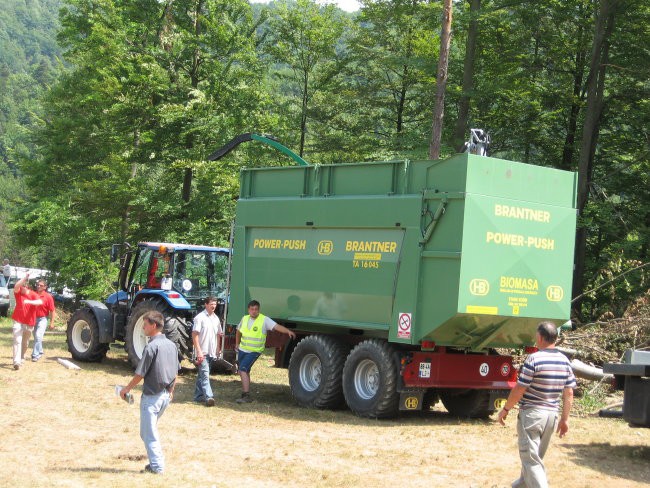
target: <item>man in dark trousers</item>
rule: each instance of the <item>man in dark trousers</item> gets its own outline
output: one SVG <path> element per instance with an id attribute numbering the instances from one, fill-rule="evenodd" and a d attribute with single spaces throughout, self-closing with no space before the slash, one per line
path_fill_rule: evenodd
<path id="1" fill-rule="evenodd" d="M 519 413 L 517 419 L 517 427 L 519 450 L 522 467 L 520 477 L 512 483 L 512 488 L 548 488 L 548 483 L 543 458 L 549 445 L 551 437 L 556 430 L 561 438 L 568 432 L 568 420 L 573 401 L 573 390 L 577 385 L 568 359 L 555 346 L 558 335 L 556 326 L 551 322 L 543 322 L 538 325 L 536 337 L 536 344 L 538 351 L 528 356 L 520 370 L 517 384 L 512 390 L 498 417 L 501 424 L 505 426 L 505 420 L 510 410 L 519 402 Z M 561 396 L 563 401 L 561 415 L 558 423 L 558 412 Z"/>
<path id="2" fill-rule="evenodd" d="M 145 445 L 149 461 L 144 470 L 151 473 L 163 474 L 165 463 L 157 427 L 158 421 L 173 398 L 173 393 L 179 366 L 177 349 L 175 344 L 165 337 L 162 332 L 164 324 L 164 316 L 156 310 L 143 314 L 143 324 L 145 335 L 151 339 L 143 351 L 143 355 L 130 382 L 120 391 L 120 395 L 124 400 L 127 393 L 144 379 L 143 390 L 140 408 L 140 435 Z"/>

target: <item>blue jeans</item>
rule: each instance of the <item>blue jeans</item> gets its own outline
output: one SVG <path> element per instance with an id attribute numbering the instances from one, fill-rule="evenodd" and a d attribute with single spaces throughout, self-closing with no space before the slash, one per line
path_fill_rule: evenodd
<path id="1" fill-rule="evenodd" d="M 140 407 L 140 435 L 145 445 L 151 470 L 155 472 L 162 473 L 164 469 L 164 458 L 157 428 L 158 419 L 162 416 L 170 401 L 170 396 L 166 389 L 160 393 L 155 395 L 142 395 Z"/>
<path id="2" fill-rule="evenodd" d="M 194 397 L 194 401 L 200 402 L 205 401 L 209 398 L 213 398 L 213 392 L 210 383 L 210 365 L 213 358 L 206 356 L 199 366 L 197 366 L 197 376 Z"/>
<path id="3" fill-rule="evenodd" d="M 243 371 L 244 372 L 249 373 L 253 365 L 260 356 L 262 354 L 258 352 L 250 352 L 239 350 L 238 357 L 238 367 L 239 371 Z"/>
<path id="4" fill-rule="evenodd" d="M 32 358 L 36 359 L 40 358 L 43 354 L 43 340 L 45 332 L 47 328 L 47 317 L 41 317 L 36 319 L 34 330 L 34 342 L 32 354 Z"/>

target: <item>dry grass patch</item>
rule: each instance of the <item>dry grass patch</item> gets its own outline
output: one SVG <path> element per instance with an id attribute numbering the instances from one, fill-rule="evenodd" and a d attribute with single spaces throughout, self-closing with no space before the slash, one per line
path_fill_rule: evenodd
<path id="1" fill-rule="evenodd" d="M 114 384 L 125 384 L 133 373 L 121 348 L 112 349 L 102 364 L 79 363 L 82 371 L 67 370 L 56 362 L 56 357 L 68 358 L 63 331 L 45 334 L 45 357 L 38 363 L 27 362 L 19 372 L 12 369 L 10 320 L 0 321 L 0 421 L 2 428 L 0 486 L 127 487 L 131 486 L 200 487 L 371 487 L 418 486 L 505 487 L 516 477 L 519 467 L 513 418 L 505 429 L 491 421 L 468 421 L 451 418 L 440 409 L 421 415 L 410 415 L 394 421 L 379 421 L 357 418 L 348 411 L 322 411 L 297 408 L 291 399 L 286 371 L 273 368 L 270 356 L 262 357 L 252 370 L 254 404 L 236 405 L 240 384 L 237 376 L 212 376 L 218 405 L 211 409 L 192 403 L 195 376 L 193 370 L 180 377 L 176 398 L 162 419 L 160 427 L 168 470 L 162 478 L 139 473 L 147 459 L 139 434 L 139 411 L 137 405 L 129 406 L 114 396 Z M 569 483 L 573 487 L 645 487 L 650 477 L 650 429 L 631 429 L 619 419 L 573 418 L 568 438 L 554 440 L 548 455 L 549 477 L 553 486 Z"/>

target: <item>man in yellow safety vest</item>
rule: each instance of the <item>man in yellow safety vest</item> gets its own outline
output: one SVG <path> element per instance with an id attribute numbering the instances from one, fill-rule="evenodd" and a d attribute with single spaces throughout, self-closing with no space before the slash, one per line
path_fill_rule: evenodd
<path id="1" fill-rule="evenodd" d="M 250 370 L 252 366 L 265 349 L 266 337 L 267 333 L 272 330 L 288 335 L 294 340 L 297 334 L 260 313 L 260 303 L 254 299 L 248 303 L 248 315 L 244 316 L 237 327 L 236 336 L 236 349 L 238 353 L 239 374 L 242 382 L 242 396 L 235 401 L 238 403 L 249 403 L 253 401 L 249 394 L 250 386 Z"/>

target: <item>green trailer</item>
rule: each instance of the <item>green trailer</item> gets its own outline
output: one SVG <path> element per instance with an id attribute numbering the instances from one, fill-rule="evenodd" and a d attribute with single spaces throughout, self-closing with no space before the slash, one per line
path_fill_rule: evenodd
<path id="1" fill-rule="evenodd" d="M 345 403 L 359 416 L 393 417 L 399 409 L 414 410 L 426 407 L 439 397 L 450 412 L 461 416 L 484 417 L 493 412 L 517 379 L 511 358 L 497 353 L 496 348 L 520 348 L 533 345 L 536 326 L 542 319 L 564 324 L 569 318 L 576 218 L 576 173 L 469 154 L 461 154 L 442 161 L 401 161 L 246 169 L 241 172 L 240 197 L 237 204 L 228 323 L 237 323 L 250 299 L 261 301 L 263 313 L 297 332 L 299 340 L 281 344 L 270 334 L 268 344 L 276 346 L 277 365 L 288 366 L 291 390 L 299 405 L 331 409 Z"/>

